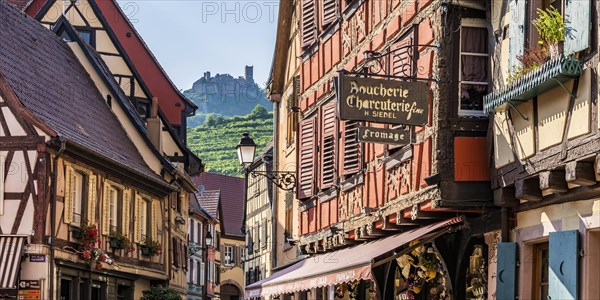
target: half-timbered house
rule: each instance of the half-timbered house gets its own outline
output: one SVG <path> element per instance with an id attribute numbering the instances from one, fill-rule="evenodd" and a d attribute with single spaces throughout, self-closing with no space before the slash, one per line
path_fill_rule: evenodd
<path id="1" fill-rule="evenodd" d="M 301 253 L 313 256 L 298 262 L 246 288 L 246 297 L 265 297 L 279 295 L 324 299 L 352 297 L 360 299 L 400 299 L 413 296 L 423 300 L 433 297 L 462 299 L 473 295 L 472 279 L 488 281 L 486 271 L 468 265 L 470 260 L 479 262 L 489 256 L 483 234 L 499 226 L 490 189 L 486 136 L 489 122 L 483 110 L 482 97 L 488 90 L 488 35 L 486 25 L 486 1 L 374 1 L 302 0 L 293 2 L 281 1 L 281 6 L 294 5 L 295 13 L 282 14 L 279 26 L 273 78 L 270 94 L 281 108 L 280 115 L 288 113 L 297 120 L 296 134 L 285 134 L 281 120 L 275 139 L 274 160 L 289 161 L 289 153 L 295 153 L 297 189 L 293 202 L 300 204 L 294 215 L 293 230 L 297 230 L 297 240 L 290 240 L 299 246 Z M 372 118 L 349 117 L 345 113 L 344 82 L 378 82 L 372 87 L 356 87 L 377 96 L 386 84 L 404 87 L 424 87 L 421 95 L 412 99 L 424 105 L 423 121 L 419 123 L 402 121 L 401 115 L 385 112 L 374 104 Z M 365 130 L 404 136 L 393 141 L 357 136 Z M 298 97 L 292 96 L 295 57 L 300 57 Z M 431 260 L 439 267 L 428 266 L 431 276 L 421 281 L 417 269 Z M 280 147 L 285 138 L 291 138 L 293 147 Z M 283 198 L 278 196 L 277 205 L 284 207 Z M 279 229 L 285 222 L 278 213 Z M 300 27 L 295 36 L 290 30 L 295 26 Z M 278 170 L 285 170 L 285 165 L 277 164 Z"/>
<path id="2" fill-rule="evenodd" d="M 15 279 L 31 283 L 19 286 L 21 291 L 40 294 L 45 298 L 136 298 L 154 282 L 168 283 L 167 256 L 161 253 L 161 246 L 168 243 L 166 230 L 163 225 L 168 217 L 164 213 L 168 198 L 179 191 L 178 186 L 168 183 L 161 175 L 175 178 L 175 168 L 159 154 L 145 136 L 135 135 L 136 130 L 128 130 L 129 123 L 122 122 L 117 115 L 123 112 L 123 107 L 109 101 L 120 95 L 103 95 L 93 79 L 74 52 L 81 51 L 75 43 L 66 43 L 55 34 L 2 1 L 2 45 L 0 70 L 2 106 L 3 211 L 0 221 L 3 236 L 17 235 L 21 241 L 18 245 L 27 240 L 25 255 L 15 252 L 11 264 L 2 263 L 11 279 L 8 287 L 15 288 Z"/>
<path id="3" fill-rule="evenodd" d="M 489 270 L 497 276 L 490 283 L 489 293 L 495 293 L 497 299 L 600 299 L 600 276 L 597 271 L 600 243 L 600 204 L 598 188 L 599 171 L 598 108 L 598 1 L 499 1 L 490 7 L 490 33 L 496 37 L 490 46 L 493 69 L 494 88 L 485 97 L 484 106 L 494 120 L 490 140 L 493 144 L 492 185 L 495 204 L 503 209 L 502 230 L 497 237 L 497 265 L 490 265 Z M 553 12 L 554 28 L 559 35 L 554 43 L 548 40 L 533 25 L 543 12 Z M 538 55 L 538 65 L 531 66 L 532 55 Z"/>

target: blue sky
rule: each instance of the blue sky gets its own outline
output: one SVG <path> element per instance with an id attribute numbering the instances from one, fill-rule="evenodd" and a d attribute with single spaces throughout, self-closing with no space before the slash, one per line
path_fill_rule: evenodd
<path id="1" fill-rule="evenodd" d="M 123 0 L 118 2 L 177 87 L 184 90 L 191 88 L 193 82 L 200 78 L 206 70 L 213 74 L 228 73 L 235 77 L 244 75 L 244 65 L 253 65 L 255 81 L 263 87 L 268 79 L 274 48 L 278 7 L 278 0 L 221 0 L 217 1 L 205 0 L 143 0 L 137 1 Z"/>

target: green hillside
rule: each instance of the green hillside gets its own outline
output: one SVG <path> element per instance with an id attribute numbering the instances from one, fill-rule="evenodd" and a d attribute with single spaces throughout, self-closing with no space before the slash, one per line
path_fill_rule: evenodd
<path id="1" fill-rule="evenodd" d="M 273 135 L 273 116 L 272 112 L 268 112 L 263 106 L 257 105 L 250 114 L 243 116 L 226 117 L 210 114 L 205 117 L 204 124 L 188 129 L 188 147 L 202 159 L 206 166 L 205 171 L 235 176 L 241 176 L 241 167 L 237 158 L 236 147 L 240 140 L 243 132 L 249 132 L 257 145 L 257 153 L 259 153 Z"/>

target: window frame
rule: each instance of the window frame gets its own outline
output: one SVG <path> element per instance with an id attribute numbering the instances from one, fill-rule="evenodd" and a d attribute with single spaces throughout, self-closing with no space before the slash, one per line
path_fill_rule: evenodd
<path id="1" fill-rule="evenodd" d="M 542 276 L 544 267 L 548 273 L 549 271 L 549 243 L 550 242 L 546 241 L 541 243 L 535 244 L 533 247 L 533 259 L 534 257 L 533 266 L 532 299 L 542 299 L 542 290 L 543 286 L 549 287 L 549 278 L 547 278 L 548 281 L 544 282 Z M 546 261 L 545 263 L 542 261 L 543 257 L 542 255 L 545 250 L 546 252 Z"/>
<path id="2" fill-rule="evenodd" d="M 224 266 L 228 267 L 232 267 L 235 265 L 234 250 L 232 245 L 226 245 L 225 244 L 223 254 L 224 252 L 223 259 L 224 257 L 223 262 Z M 228 253 L 229 255 L 229 260 L 228 257 Z"/>
<path id="3" fill-rule="evenodd" d="M 151 201 L 146 198 L 142 198 L 142 200 L 140 203 L 141 207 L 140 209 L 142 212 L 140 223 L 140 235 L 142 240 L 146 240 L 149 237 L 151 237 L 151 233 L 149 223 L 149 216 L 151 212 L 149 214 L 149 209 L 151 209 Z"/>
<path id="4" fill-rule="evenodd" d="M 110 230 L 117 232 L 122 232 L 122 216 L 119 212 L 119 208 L 123 206 L 123 190 L 119 189 L 112 185 L 110 185 L 109 190 L 110 195 L 109 198 L 109 224 Z M 115 225 L 114 228 L 112 222 L 113 220 L 113 212 L 115 215 Z M 115 192 L 116 198 L 113 204 L 113 192 Z M 125 234 L 127 233 L 122 233 Z"/>
<path id="5" fill-rule="evenodd" d="M 459 117 L 486 117 L 487 115 L 483 109 L 483 103 L 481 111 L 461 109 L 461 84 L 480 85 L 486 85 L 489 92 L 490 88 L 489 75 L 490 69 L 490 61 L 489 46 L 488 48 L 488 54 L 466 52 L 463 54 L 462 49 L 462 36 L 464 27 L 479 28 L 485 29 L 487 35 L 487 27 L 485 19 L 477 18 L 462 18 L 460 21 L 460 26 L 458 44 L 458 61 L 457 92 L 457 113 Z M 462 67 L 461 60 L 463 55 L 480 57 L 486 57 L 487 70 L 488 74 L 486 75 L 488 82 L 462 81 Z"/>
<path id="6" fill-rule="evenodd" d="M 81 227 L 84 222 L 83 218 L 86 214 L 87 202 L 87 185 L 88 175 L 84 172 L 73 168 L 73 174 L 72 180 L 74 180 L 73 187 L 74 188 L 71 192 L 73 205 L 73 219 L 72 224 L 77 227 Z"/>

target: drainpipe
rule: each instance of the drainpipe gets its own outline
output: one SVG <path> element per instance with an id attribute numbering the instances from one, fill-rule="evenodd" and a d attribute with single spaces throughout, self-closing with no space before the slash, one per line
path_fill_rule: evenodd
<path id="1" fill-rule="evenodd" d="M 59 157 L 62 155 L 66 148 L 66 141 L 63 137 L 58 137 L 53 140 L 60 142 L 60 148 L 54 157 L 53 162 L 52 179 L 52 184 L 51 191 L 52 199 L 50 203 L 51 213 L 50 228 L 51 226 L 50 253 L 50 261 L 49 265 L 50 271 L 49 285 L 50 291 L 50 299 L 54 299 L 55 294 L 54 285 L 55 252 L 54 248 L 56 236 L 56 212 L 57 190 L 57 170 Z"/>
<path id="2" fill-rule="evenodd" d="M 271 274 L 273 269 L 277 266 L 277 231 L 278 209 L 279 189 L 275 186 L 273 186 L 272 193 L 273 197 L 271 211 L 272 209 L 272 231 L 271 254 L 272 252 L 271 261 Z M 279 132 L 278 128 L 279 122 L 279 105 L 281 102 L 281 97 L 279 97 L 279 101 L 274 101 L 273 103 L 274 111 L 273 115 L 274 127 L 274 135 L 273 150 L 272 167 L 273 171 L 277 170 L 281 167 L 278 166 L 278 153 L 279 149 L 278 145 L 279 141 Z"/>

